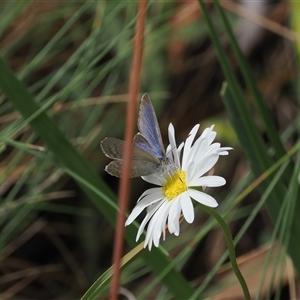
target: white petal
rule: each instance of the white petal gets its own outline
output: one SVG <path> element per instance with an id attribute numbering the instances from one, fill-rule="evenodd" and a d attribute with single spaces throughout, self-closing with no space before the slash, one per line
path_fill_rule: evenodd
<path id="1" fill-rule="evenodd" d="M 152 241 L 151 239 L 148 243 L 148 250 L 151 251 L 152 245 Z M 147 244 L 145 241 L 144 246 L 145 249 L 147 245 Z"/>
<path id="2" fill-rule="evenodd" d="M 152 218 L 149 223 L 147 230 L 145 239 L 144 244 L 144 249 L 148 244 L 148 248 L 150 251 L 153 243 L 153 218 Z"/>
<path id="3" fill-rule="evenodd" d="M 226 184 L 226 180 L 222 177 L 218 176 L 205 176 L 198 178 L 194 178 L 190 183 L 189 181 L 189 186 L 202 186 L 213 187 L 217 187 L 222 186 Z"/>
<path id="4" fill-rule="evenodd" d="M 196 201 L 204 205 L 211 207 L 217 207 L 218 205 L 217 201 L 211 196 L 202 192 L 192 189 L 188 189 L 188 192 L 190 196 L 191 197 Z"/>
<path id="5" fill-rule="evenodd" d="M 213 154 L 215 155 L 210 155 L 209 157 L 205 158 L 204 162 L 202 159 L 201 162 L 194 168 L 198 170 L 197 171 L 194 175 L 192 179 L 201 177 L 204 174 L 210 170 L 216 163 L 218 161 L 219 155 Z M 190 185 L 189 181 L 188 184 L 189 185 Z"/>
<path id="6" fill-rule="evenodd" d="M 177 151 L 179 159 L 181 156 L 182 150 L 184 146 L 184 142 L 182 142 L 178 147 Z M 182 170 L 181 164 L 178 165 L 181 167 Z"/>
<path id="7" fill-rule="evenodd" d="M 155 175 L 150 175 L 146 176 L 143 176 L 141 177 L 143 180 L 152 184 L 161 186 L 161 183 L 159 179 L 159 176 Z"/>
<path id="8" fill-rule="evenodd" d="M 188 174 L 188 179 L 186 180 L 191 180 L 191 178 L 194 178 L 196 173 L 198 173 L 199 169 L 199 165 L 200 167 L 206 159 L 206 155 L 208 147 L 208 141 L 209 140 L 205 139 L 200 140 L 198 139 L 192 148 L 191 153 L 192 151 L 191 158 L 192 156 L 191 161 L 195 162 L 194 163 L 194 166 L 193 171 Z"/>
<path id="9" fill-rule="evenodd" d="M 228 150 L 233 150 L 233 148 L 229 147 L 221 147 L 219 150 L 219 155 L 223 155 L 221 156 L 228 155 L 229 154 Z"/>
<path id="10" fill-rule="evenodd" d="M 181 209 L 179 201 L 179 197 L 177 197 L 168 202 L 171 204 L 170 207 L 169 215 L 168 220 L 174 221 L 172 220 L 176 219 L 177 212 L 176 214 L 176 212 Z"/>
<path id="11" fill-rule="evenodd" d="M 172 161 L 174 161 L 174 157 L 171 145 L 169 144 L 166 149 L 166 156 Z"/>
<path id="12" fill-rule="evenodd" d="M 209 135 L 212 131 L 212 127 L 208 127 L 210 128 L 205 128 L 199 138 L 206 138 L 208 135 L 209 137 Z"/>
<path id="13" fill-rule="evenodd" d="M 145 242 L 147 242 L 152 235 L 154 228 L 155 230 L 155 226 L 157 223 L 156 221 L 160 215 L 164 212 L 166 205 L 167 201 L 162 201 L 161 205 L 152 213 L 152 217 L 148 225 Z"/>
<path id="14" fill-rule="evenodd" d="M 143 196 L 139 198 L 137 205 L 139 204 L 142 205 L 148 203 L 149 203 L 149 198 L 156 199 L 154 198 L 159 199 L 163 197 L 162 188 L 161 187 L 157 188 L 153 188 L 146 190 L 149 192 Z"/>
<path id="15" fill-rule="evenodd" d="M 165 214 L 164 218 L 162 222 L 163 223 L 162 230 L 162 236 L 163 240 L 165 240 L 166 234 L 166 229 L 167 225 L 166 227 L 167 222 L 168 214 Z"/>
<path id="16" fill-rule="evenodd" d="M 168 223 L 168 228 L 169 232 L 174 234 L 174 235 L 178 236 L 180 232 L 180 226 L 179 222 L 181 213 L 181 209 L 179 201 L 179 197 L 177 197 L 177 202 L 176 209 L 174 212 L 174 213 L 173 217 L 169 218 Z M 173 202 L 175 200 L 174 198 Z"/>
<path id="17" fill-rule="evenodd" d="M 209 144 L 208 145 L 208 140 L 205 138 L 202 139 L 198 138 L 193 146 L 191 152 L 193 162 L 194 161 L 198 161 L 203 158 L 206 154 Z"/>
<path id="18" fill-rule="evenodd" d="M 180 166 L 179 156 L 178 155 L 176 142 L 175 137 L 175 131 L 174 127 L 172 123 L 170 123 L 168 129 L 168 135 L 171 148 L 171 150 L 173 154 L 173 158 L 176 165 L 176 166 Z"/>
<path id="19" fill-rule="evenodd" d="M 186 140 L 185 143 L 183 151 L 182 164 L 182 169 L 185 170 L 188 163 L 188 160 L 190 153 L 191 146 L 194 140 L 196 134 L 198 130 L 200 125 L 198 124 L 196 125 L 195 125 L 189 134 L 189 135 Z"/>
<path id="20" fill-rule="evenodd" d="M 132 223 L 143 210 L 147 207 L 155 203 L 163 200 L 164 198 L 164 196 L 162 194 L 161 189 L 158 190 L 161 190 L 156 193 L 149 194 L 144 197 L 134 208 L 128 217 L 127 222 L 126 220 L 125 226 L 127 226 Z"/>
<path id="21" fill-rule="evenodd" d="M 150 221 L 148 226 L 146 236 L 145 243 L 149 243 L 150 239 L 151 241 L 150 245 L 151 244 L 153 243 L 157 248 L 159 244 L 159 240 L 162 232 L 162 227 L 161 229 L 162 223 L 158 220 L 161 214 L 156 214 Z M 159 213 L 163 213 L 162 211 Z"/>
<path id="22" fill-rule="evenodd" d="M 159 241 L 160 239 L 165 226 L 166 226 L 165 219 L 166 221 L 166 216 L 168 215 L 170 206 L 168 201 L 165 201 L 163 204 L 153 217 L 149 223 L 146 236 L 145 243 L 148 243 L 150 239 L 152 240 L 154 245 L 157 247 L 159 246 Z"/>
<path id="23" fill-rule="evenodd" d="M 160 193 L 161 195 L 162 193 L 161 194 L 161 189 L 160 187 L 158 188 L 151 188 L 147 190 L 141 195 L 137 201 L 137 203 L 139 202 L 148 195 L 157 195 L 158 198 Z"/>
<path id="24" fill-rule="evenodd" d="M 227 150 L 225 151 L 230 150 L 234 150 L 234 148 L 230 147 L 221 147 L 220 150 L 221 151 Z"/>
<path id="25" fill-rule="evenodd" d="M 188 193 L 186 192 L 185 192 L 180 195 L 181 208 L 182 208 L 183 215 L 185 219 L 188 223 L 192 223 L 194 220 L 194 208 L 190 197 Z"/>
<path id="26" fill-rule="evenodd" d="M 216 132 L 214 130 L 213 132 L 214 125 L 213 125 L 210 127 L 205 129 L 201 135 L 200 138 L 204 138 L 207 139 L 209 144 L 211 144 L 213 140 L 214 140 L 216 136 Z"/>
<path id="27" fill-rule="evenodd" d="M 168 218 L 168 229 L 170 233 L 174 233 L 177 231 L 176 222 L 176 220 L 178 224 L 178 220 L 181 212 L 181 208 L 180 204 L 179 197 L 177 197 L 170 202 L 171 204 L 171 205 Z"/>
<path id="28" fill-rule="evenodd" d="M 223 151 L 218 153 L 220 154 L 218 155 L 222 156 L 229 155 L 229 152 L 227 151 Z"/>
<path id="29" fill-rule="evenodd" d="M 207 150 L 206 154 L 207 156 L 212 154 L 216 154 L 219 155 L 219 151 L 221 144 L 219 143 L 214 143 L 210 145 Z"/>
<path id="30" fill-rule="evenodd" d="M 137 233 L 136 239 L 136 243 L 143 232 L 146 225 L 150 219 L 152 215 L 148 214 L 147 214 L 141 224 Z M 144 247 L 146 247 L 145 245 Z"/>
<path id="31" fill-rule="evenodd" d="M 173 225 L 175 230 L 174 229 L 174 234 L 175 236 L 179 236 L 180 232 L 180 222 L 179 224 L 180 217 L 180 213 L 178 210 L 178 218 L 173 221 Z"/>
<path id="32" fill-rule="evenodd" d="M 152 239 L 154 242 L 154 244 L 158 246 L 159 244 L 159 240 L 161 237 L 162 235 L 163 239 L 164 240 L 165 240 L 166 222 L 169 213 L 170 207 L 170 202 L 166 200 L 163 206 L 161 208 L 155 215 L 153 219 L 153 226 L 154 227 L 150 226 L 150 231 L 152 227 Z"/>
<path id="33" fill-rule="evenodd" d="M 127 226 L 131 224 L 136 218 L 145 208 L 145 206 L 139 206 L 141 205 L 137 206 L 139 205 L 135 206 L 134 208 L 128 217 L 125 223 L 125 226 Z"/>
<path id="34" fill-rule="evenodd" d="M 215 131 L 211 131 L 211 132 L 206 138 L 208 139 L 208 143 L 211 144 L 214 140 L 217 134 Z"/>
<path id="35" fill-rule="evenodd" d="M 136 241 L 138 240 L 144 229 L 147 223 L 158 210 L 159 212 L 160 207 L 162 206 L 164 202 L 162 201 L 158 203 L 154 205 L 153 205 L 150 207 L 148 207 L 148 210 L 146 215 L 140 226 L 137 234 Z"/>
<path id="36" fill-rule="evenodd" d="M 188 182 L 192 181 L 193 177 L 194 174 L 196 170 L 195 169 L 195 165 L 194 161 L 191 161 L 188 165 L 186 171 L 186 182 L 190 183 Z"/>

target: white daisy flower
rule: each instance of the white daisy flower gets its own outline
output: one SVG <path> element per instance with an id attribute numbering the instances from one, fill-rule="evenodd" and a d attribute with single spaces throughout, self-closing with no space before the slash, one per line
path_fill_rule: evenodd
<path id="1" fill-rule="evenodd" d="M 176 146 L 174 126 L 170 124 L 168 130 L 170 144 L 167 149 L 167 155 L 170 160 L 170 167 L 162 174 L 157 174 L 141 177 L 146 181 L 161 186 L 149 189 L 142 194 L 138 200 L 137 204 L 126 221 L 125 226 L 131 224 L 145 208 L 147 213 L 139 228 L 136 239 L 137 242 L 147 224 L 149 221 L 144 247 L 148 246 L 150 251 L 153 243 L 158 248 L 161 235 L 165 241 L 166 227 L 171 234 L 179 235 L 180 229 L 180 220 L 181 214 L 188 223 L 192 223 L 194 219 L 194 208 L 191 199 L 210 207 L 217 207 L 218 203 L 213 197 L 199 190 L 199 187 L 218 187 L 224 185 L 226 182 L 224 178 L 219 176 L 210 176 L 205 174 L 214 167 L 220 155 L 228 155 L 228 150 L 233 149 L 229 147 L 221 147 L 220 143 L 212 143 L 216 136 L 213 126 L 206 128 L 198 139 L 194 142 L 195 137 L 200 125 L 194 126 L 185 142 L 178 147 Z"/>

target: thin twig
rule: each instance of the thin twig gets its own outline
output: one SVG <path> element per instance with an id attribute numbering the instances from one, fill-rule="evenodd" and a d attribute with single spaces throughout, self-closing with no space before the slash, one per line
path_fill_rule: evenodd
<path id="1" fill-rule="evenodd" d="M 143 49 L 144 31 L 146 15 L 146 9 L 147 1 L 143 0 L 140 0 L 138 6 L 138 14 L 136 26 L 136 33 L 134 41 L 134 47 L 133 60 L 130 77 L 129 90 L 130 99 L 127 103 L 127 114 L 125 138 L 125 149 L 124 149 L 122 177 L 120 185 L 119 196 L 119 209 L 117 219 L 117 223 L 114 244 L 113 261 L 114 267 L 110 292 L 110 299 L 114 300 L 118 298 L 120 270 L 120 264 L 123 251 L 123 244 L 125 217 L 125 212 L 128 206 L 128 198 L 130 187 L 130 183 L 129 174 L 131 169 L 132 151 L 132 142 L 134 134 L 135 122 L 136 118 L 137 96 L 139 91 L 141 67 Z"/>

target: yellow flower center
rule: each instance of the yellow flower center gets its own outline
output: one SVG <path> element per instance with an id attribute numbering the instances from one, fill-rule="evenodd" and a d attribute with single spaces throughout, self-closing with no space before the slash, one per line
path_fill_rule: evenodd
<path id="1" fill-rule="evenodd" d="M 173 199 L 188 189 L 187 185 L 186 184 L 186 172 L 181 170 L 177 170 L 172 176 L 167 176 L 167 181 L 163 184 L 162 189 L 165 196 L 169 201 Z"/>

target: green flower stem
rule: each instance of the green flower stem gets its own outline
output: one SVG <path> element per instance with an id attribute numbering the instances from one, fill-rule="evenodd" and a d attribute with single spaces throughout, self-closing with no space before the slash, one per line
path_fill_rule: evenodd
<path id="1" fill-rule="evenodd" d="M 244 278 L 239 269 L 238 265 L 236 261 L 235 249 L 233 241 L 232 235 L 228 226 L 224 220 L 214 209 L 201 204 L 199 204 L 202 208 L 203 209 L 218 221 L 224 232 L 228 248 L 229 256 L 232 266 L 232 267 L 241 286 L 246 300 L 251 300 L 250 294 L 246 283 Z"/>

